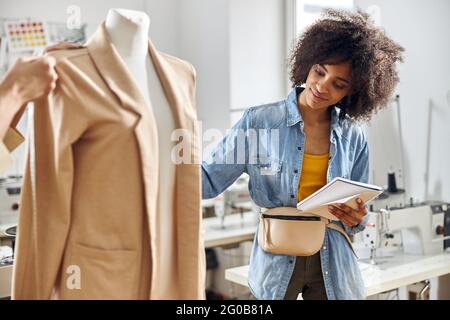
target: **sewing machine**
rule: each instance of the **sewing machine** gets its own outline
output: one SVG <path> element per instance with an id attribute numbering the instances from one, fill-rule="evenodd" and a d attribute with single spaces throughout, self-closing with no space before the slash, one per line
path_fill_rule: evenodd
<path id="1" fill-rule="evenodd" d="M 224 230 L 225 226 L 225 218 L 229 215 L 235 213 L 240 213 L 242 221 L 244 217 L 244 212 L 250 211 L 259 212 L 256 210 L 249 193 L 248 188 L 248 176 L 243 175 L 232 184 L 224 193 L 213 199 L 215 216 L 220 217 L 220 224 L 219 228 Z"/>
<path id="2" fill-rule="evenodd" d="M 8 298 L 11 294 L 11 284 L 14 247 L 14 242 L 18 220 L 18 215 L 21 186 L 21 177 L 13 176 L 0 179 L 0 298 Z"/>
<path id="3" fill-rule="evenodd" d="M 420 204 L 401 208 L 381 209 L 380 212 L 369 212 L 369 220 L 362 236 L 362 240 L 365 248 L 370 248 L 371 252 L 371 263 L 375 264 L 376 251 L 383 251 L 377 255 L 382 256 L 382 252 L 395 251 L 399 251 L 404 254 L 419 255 L 429 255 L 442 253 L 445 247 L 443 241 L 450 238 L 449 226 L 450 228 L 450 204 L 442 202 L 426 202 Z"/>
<path id="4" fill-rule="evenodd" d="M 9 177 L 0 179 L 0 237 L 11 236 L 8 232 L 12 228 L 17 225 L 18 221 L 18 213 L 20 197 L 21 183 L 21 177 L 15 176 L 11 176 Z"/>

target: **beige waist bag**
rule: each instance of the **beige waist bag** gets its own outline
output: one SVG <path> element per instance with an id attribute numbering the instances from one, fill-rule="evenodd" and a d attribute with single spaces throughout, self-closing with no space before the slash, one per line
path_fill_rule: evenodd
<path id="1" fill-rule="evenodd" d="M 349 238 L 343 228 L 333 223 L 329 219 L 313 214 L 302 212 L 293 207 L 279 207 L 270 209 L 261 208 L 260 219 L 258 230 L 258 243 L 265 252 L 276 254 L 281 254 L 293 256 L 311 256 L 318 252 L 322 246 L 325 238 L 325 228 L 333 229 L 339 232 L 344 236 L 353 252 L 356 255 Z"/>

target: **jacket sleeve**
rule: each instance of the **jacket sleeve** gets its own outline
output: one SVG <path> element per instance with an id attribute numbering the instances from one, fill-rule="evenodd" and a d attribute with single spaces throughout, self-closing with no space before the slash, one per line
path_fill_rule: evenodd
<path id="1" fill-rule="evenodd" d="M 233 127 L 225 137 L 212 151 L 202 164 L 202 198 L 207 199 L 212 198 L 220 194 L 228 188 L 240 175 L 246 171 L 246 165 L 248 162 L 248 139 L 247 134 L 250 127 L 251 119 L 251 109 L 245 111 L 243 116 Z"/>
<path id="2" fill-rule="evenodd" d="M 35 101 L 33 118 L 28 119 L 33 123 L 30 129 L 25 172 L 22 189 L 20 215 L 16 251 L 16 256 L 12 294 L 15 299 L 49 299 L 56 283 L 70 225 L 71 215 L 72 187 L 74 174 L 74 163 L 73 146 L 79 140 L 87 126 L 86 114 L 80 108 L 81 93 L 73 86 L 73 81 L 67 77 L 63 70 L 57 68 L 59 78 L 57 87 L 49 97 Z"/>
<path id="3" fill-rule="evenodd" d="M 362 135 L 363 139 L 362 143 L 353 166 L 351 173 L 351 180 L 360 182 L 364 183 L 368 183 L 369 165 L 369 151 L 368 144 L 365 131 Z M 355 234 L 364 230 L 368 220 L 368 214 L 363 219 L 358 225 L 350 227 L 344 225 L 345 230 L 349 234 Z"/>

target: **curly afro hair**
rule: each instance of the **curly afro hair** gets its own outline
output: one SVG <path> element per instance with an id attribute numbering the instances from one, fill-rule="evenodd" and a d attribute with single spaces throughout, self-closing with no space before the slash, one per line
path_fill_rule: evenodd
<path id="1" fill-rule="evenodd" d="M 351 60 L 352 72 L 352 89 L 349 95 L 343 98 L 337 105 L 341 110 L 339 118 L 341 124 L 348 114 L 349 122 L 358 121 L 369 121 L 374 113 L 386 106 L 399 80 L 396 68 L 396 62 L 403 62 L 402 53 L 404 49 L 386 35 L 384 31 L 372 24 L 368 14 L 358 9 L 357 12 L 352 12 L 328 9 L 319 20 L 307 28 L 298 40 L 290 58 L 290 78 L 294 86 L 305 84 L 310 68 L 316 64 L 338 64 Z"/>

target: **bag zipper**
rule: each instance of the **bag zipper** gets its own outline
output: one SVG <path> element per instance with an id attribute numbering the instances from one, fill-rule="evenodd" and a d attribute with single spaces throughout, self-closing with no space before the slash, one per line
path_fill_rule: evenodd
<path id="1" fill-rule="evenodd" d="M 322 219 L 319 217 L 295 216 L 281 215 L 277 215 L 261 214 L 262 219 L 263 218 L 267 218 L 285 220 L 289 220 L 308 221 L 319 221 Z"/>

